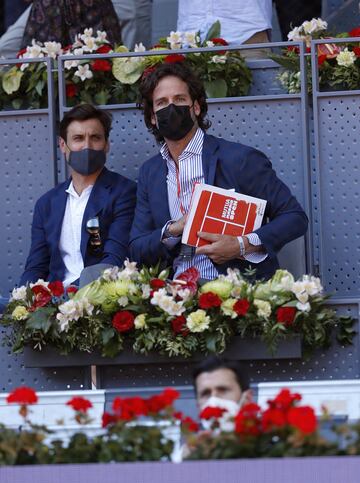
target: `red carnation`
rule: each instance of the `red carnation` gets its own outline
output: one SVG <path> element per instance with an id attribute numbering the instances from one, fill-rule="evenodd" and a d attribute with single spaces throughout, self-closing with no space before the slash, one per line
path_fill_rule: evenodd
<path id="1" fill-rule="evenodd" d="M 42 285 L 35 285 L 31 289 L 35 296 L 35 300 L 33 304 L 30 309 L 30 311 L 33 311 L 38 308 L 46 306 L 51 300 L 52 299 L 52 295 L 50 291 L 45 287 Z"/>
<path id="2" fill-rule="evenodd" d="M 212 292 L 206 292 L 208 293 L 201 294 L 199 298 L 199 307 L 202 309 L 206 309 L 214 307 L 218 307 L 221 305 L 222 301 L 220 297 L 216 294 Z"/>
<path id="3" fill-rule="evenodd" d="M 300 431 L 305 434 L 310 434 L 314 432 L 317 427 L 317 420 L 313 408 L 309 406 L 303 406 L 299 407 L 291 407 L 289 410 L 287 415 L 288 423 L 296 428 Z"/>
<path id="4" fill-rule="evenodd" d="M 173 332 L 176 334 L 181 334 L 184 336 L 188 335 L 189 331 L 189 330 L 186 325 L 186 318 L 183 316 L 178 316 L 171 320 L 171 324 Z"/>
<path id="5" fill-rule="evenodd" d="M 110 62 L 108 60 L 102 59 L 97 60 L 93 61 L 92 66 L 92 70 L 95 71 L 102 71 L 104 72 L 111 71 L 112 67 Z"/>
<path id="6" fill-rule="evenodd" d="M 114 316 L 112 320 L 112 326 L 119 332 L 127 332 L 134 328 L 134 321 L 135 317 L 134 316 L 131 312 L 127 311 L 118 311 Z"/>
<path id="7" fill-rule="evenodd" d="M 233 307 L 233 309 L 237 314 L 239 316 L 245 316 L 248 311 L 250 306 L 250 302 L 246 299 L 240 299 L 238 300 L 237 300 Z"/>
<path id="8" fill-rule="evenodd" d="M 181 54 L 171 54 L 169 55 L 168 55 L 164 58 L 164 62 L 167 63 L 175 63 L 182 62 L 185 60 L 185 56 Z"/>
<path id="9" fill-rule="evenodd" d="M 31 388 L 24 386 L 17 388 L 13 391 L 7 396 L 7 403 L 13 403 L 23 405 L 29 405 L 37 403 L 38 399 L 38 398 L 35 391 Z"/>
<path id="10" fill-rule="evenodd" d="M 166 284 L 166 282 L 164 280 L 157 278 L 150 280 L 150 285 L 153 290 L 157 290 L 164 287 Z"/>
<path id="11" fill-rule="evenodd" d="M 279 307 L 276 312 L 277 321 L 278 323 L 282 323 L 286 325 L 290 325 L 293 323 L 296 313 L 296 308 L 294 307 Z"/>
<path id="12" fill-rule="evenodd" d="M 96 51 L 96 53 L 103 54 L 109 53 L 112 49 L 112 46 L 108 44 L 103 44 L 103 45 L 99 47 Z"/>
<path id="13" fill-rule="evenodd" d="M 60 281 L 53 281 L 55 282 L 50 282 L 48 286 L 49 289 L 53 295 L 53 296 L 58 297 L 62 296 L 64 293 L 64 287 L 62 282 Z"/>
<path id="14" fill-rule="evenodd" d="M 78 89 L 76 85 L 72 83 L 66 85 L 66 97 L 71 98 L 76 96 Z"/>
<path id="15" fill-rule="evenodd" d="M 349 37 L 360 37 L 360 27 L 357 27 L 353 29 L 348 33 Z"/>
<path id="16" fill-rule="evenodd" d="M 74 397 L 66 403 L 66 405 L 71 406 L 74 411 L 77 411 L 85 413 L 87 412 L 87 410 L 93 407 L 92 402 L 87 399 L 80 396 L 78 397 Z"/>
<path id="17" fill-rule="evenodd" d="M 200 418 L 206 420 L 214 418 L 216 419 L 221 418 L 225 411 L 226 413 L 227 411 L 227 410 L 223 408 L 215 407 L 206 407 L 201 411 L 200 416 Z"/>
<path id="18" fill-rule="evenodd" d="M 360 47 L 355 47 L 354 46 L 353 51 L 357 57 L 360 57 Z"/>

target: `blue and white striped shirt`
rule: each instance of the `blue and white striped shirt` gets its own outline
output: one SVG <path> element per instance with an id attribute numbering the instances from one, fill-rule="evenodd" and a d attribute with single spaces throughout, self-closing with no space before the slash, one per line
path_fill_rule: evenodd
<path id="1" fill-rule="evenodd" d="M 178 160 L 178 175 L 176 164 L 171 155 L 166 142 L 161 148 L 160 153 L 166 162 L 168 171 L 167 178 L 167 186 L 169 207 L 171 220 L 179 220 L 183 215 L 189 211 L 191 198 L 193 189 L 195 183 L 204 183 L 205 181 L 202 163 L 202 153 L 204 137 L 204 133 L 199 127 L 195 134 L 179 157 Z M 174 261 L 173 266 L 175 274 L 174 278 L 191 266 L 195 266 L 199 270 L 201 278 L 211 280 L 217 277 L 219 274 L 209 257 L 202 255 L 195 255 L 191 260 L 185 260 L 181 257 L 177 257 Z M 262 253 L 245 254 L 245 259 L 254 263 L 258 263 L 266 258 L 267 255 Z M 181 241 L 181 237 L 172 237 L 166 239 L 162 238 L 162 242 L 170 247 L 174 246 Z M 261 242 L 257 234 L 248 234 L 247 236 L 251 244 L 260 246 Z M 180 192 L 178 196 L 178 180 L 180 187 Z M 164 232 L 166 224 L 162 232 Z"/>

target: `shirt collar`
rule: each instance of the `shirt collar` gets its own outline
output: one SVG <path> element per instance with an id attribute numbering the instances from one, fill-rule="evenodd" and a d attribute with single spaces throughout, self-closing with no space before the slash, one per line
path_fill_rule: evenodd
<path id="1" fill-rule="evenodd" d="M 73 185 L 73 182 L 71 181 L 69 186 L 66 190 L 67 193 L 76 198 L 79 199 L 83 196 L 84 196 L 91 192 L 93 185 L 90 185 L 84 189 L 80 195 L 77 193 Z"/>
<path id="2" fill-rule="evenodd" d="M 187 145 L 182 153 L 181 152 L 180 158 L 184 158 L 193 155 L 201 155 L 202 151 L 204 135 L 203 129 L 197 128 L 196 132 Z M 172 160 L 171 154 L 168 147 L 166 143 L 164 143 L 160 150 L 160 153 L 164 160 L 167 161 Z"/>

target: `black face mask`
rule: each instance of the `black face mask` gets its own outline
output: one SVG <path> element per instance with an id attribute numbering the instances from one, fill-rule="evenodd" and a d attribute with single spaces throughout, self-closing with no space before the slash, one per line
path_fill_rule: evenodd
<path id="1" fill-rule="evenodd" d="M 104 167 L 106 160 L 106 154 L 104 150 L 96 150 L 89 148 L 78 151 L 70 151 L 68 162 L 69 165 L 78 173 L 85 176 L 93 174 Z"/>
<path id="2" fill-rule="evenodd" d="M 182 139 L 187 135 L 194 125 L 194 121 L 191 116 L 190 111 L 190 106 L 186 105 L 175 105 L 172 103 L 166 107 L 157 111 L 156 113 L 158 131 L 164 138 L 176 141 Z"/>

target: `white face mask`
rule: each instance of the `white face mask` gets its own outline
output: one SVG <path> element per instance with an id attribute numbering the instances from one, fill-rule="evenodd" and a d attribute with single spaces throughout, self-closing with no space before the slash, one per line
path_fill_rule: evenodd
<path id="1" fill-rule="evenodd" d="M 234 425 L 233 418 L 236 416 L 240 409 L 243 397 L 237 402 L 231 400 L 219 398 L 215 396 L 212 396 L 202 405 L 201 410 L 207 407 L 216 407 L 226 409 L 226 411 L 221 418 L 218 419 L 220 430 L 225 431 L 233 431 Z M 201 420 L 203 428 L 206 430 L 210 430 L 212 427 L 214 422 L 211 418 L 210 420 Z"/>

